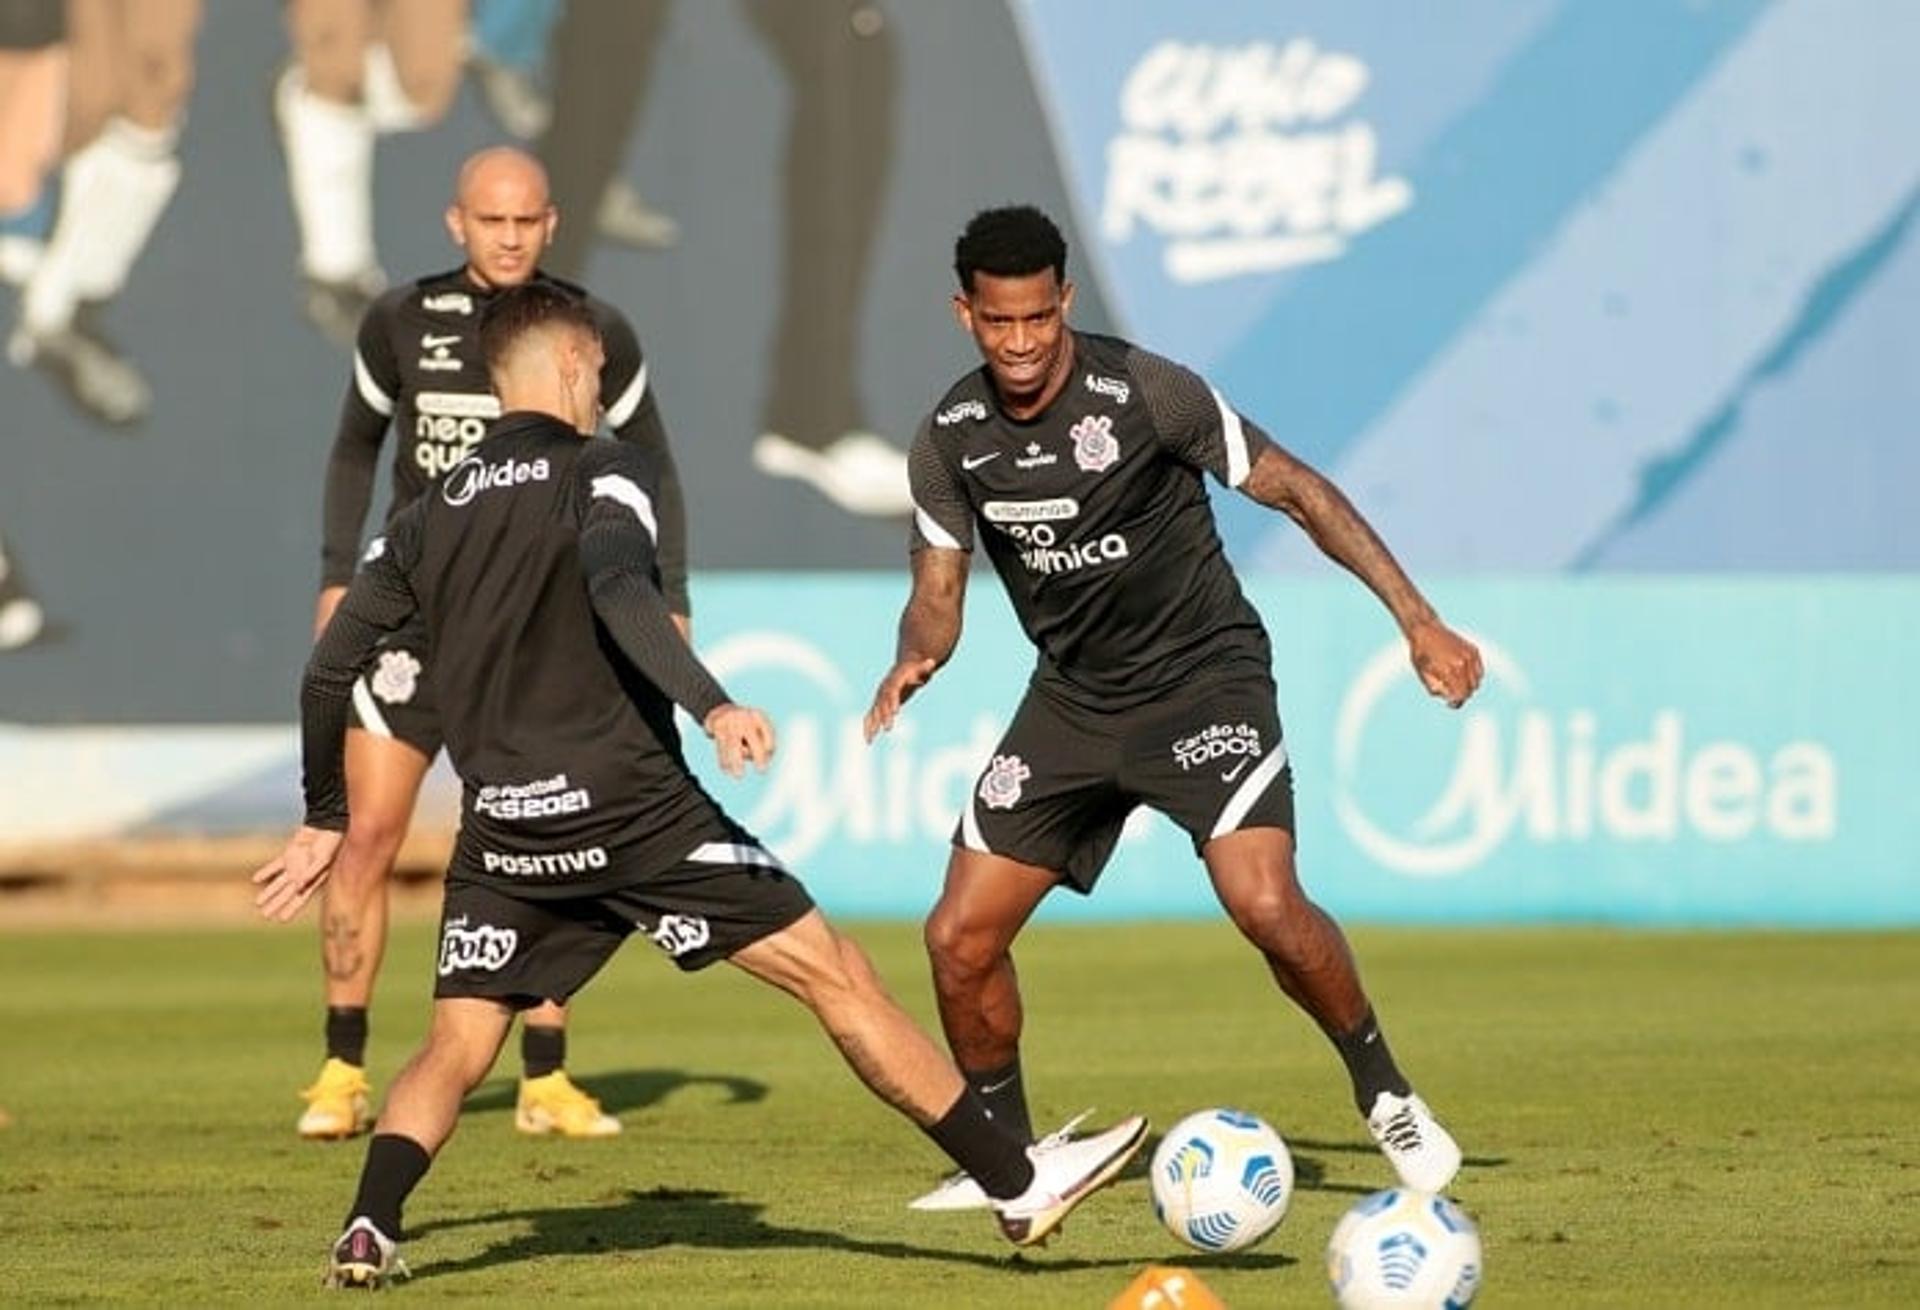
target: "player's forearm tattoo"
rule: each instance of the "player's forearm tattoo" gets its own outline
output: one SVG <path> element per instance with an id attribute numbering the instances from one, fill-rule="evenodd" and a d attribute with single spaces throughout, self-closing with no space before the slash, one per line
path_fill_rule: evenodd
<path id="1" fill-rule="evenodd" d="M 1259 503 L 1284 513 L 1301 525 L 1321 551 L 1354 574 L 1378 596 L 1403 630 L 1435 616 L 1432 608 L 1405 573 L 1383 541 L 1341 491 L 1321 474 L 1275 446 L 1262 452 L 1241 489 Z"/>
<path id="2" fill-rule="evenodd" d="M 898 660 L 932 659 L 943 665 L 956 647 L 961 631 L 967 558 L 963 552 L 929 549 L 916 552 L 912 560 L 913 590 L 900 619 L 896 656 Z"/>

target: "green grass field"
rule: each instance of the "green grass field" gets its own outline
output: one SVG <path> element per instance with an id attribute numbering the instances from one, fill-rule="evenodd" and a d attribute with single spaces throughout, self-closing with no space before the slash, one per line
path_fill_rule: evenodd
<path id="1" fill-rule="evenodd" d="M 665 1306 L 1101 1307 L 1149 1262 L 1190 1266 L 1232 1307 L 1327 1304 L 1321 1250 L 1342 1210 L 1389 1179 L 1349 1104 L 1335 1057 L 1227 928 L 1210 924 L 1035 927 L 1019 954 L 1030 1012 L 1025 1058 L 1036 1117 L 1048 1126 L 1089 1105 L 1104 1119 L 1139 1109 L 1162 1125 L 1206 1104 L 1242 1105 L 1269 1118 L 1291 1142 L 1301 1187 L 1284 1225 L 1251 1253 L 1211 1259 L 1182 1250 L 1153 1220 L 1141 1166 L 1081 1209 L 1047 1250 L 1015 1258 L 982 1215 L 912 1215 L 903 1204 L 942 1171 L 932 1144 L 863 1094 L 798 1007 L 724 968 L 682 978 L 643 943 L 632 944 L 580 1001 L 570 1065 L 627 1123 L 623 1138 L 592 1144 L 523 1139 L 512 1132 L 509 1078 L 488 1082 L 409 1210 L 410 1298 L 582 1299 Z M 1355 933 L 1370 986 L 1402 1061 L 1463 1142 L 1470 1162 L 1454 1190 L 1483 1226 L 1486 1305 L 1913 1304 L 1920 1296 L 1920 935 L 1631 935 L 1548 930 Z M 363 1148 L 298 1142 L 295 1091 L 318 1065 L 317 947 L 308 923 L 289 930 L 0 935 L 0 1101 L 14 1121 L 0 1133 L 0 1300 L 23 1303 L 285 1301 L 315 1295 L 324 1251 L 349 1200 Z M 386 1079 L 424 1023 L 431 936 L 417 923 L 397 931 L 376 1011 L 371 1066 Z M 855 925 L 899 995 L 930 1021 L 930 993 L 912 925 Z"/>

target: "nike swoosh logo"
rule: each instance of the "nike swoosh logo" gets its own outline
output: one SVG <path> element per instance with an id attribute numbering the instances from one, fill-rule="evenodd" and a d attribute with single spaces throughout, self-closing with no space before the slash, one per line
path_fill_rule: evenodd
<path id="1" fill-rule="evenodd" d="M 977 1091 L 982 1096 L 994 1094 L 1008 1086 L 1014 1080 L 1014 1076 L 1009 1076 L 998 1082 L 982 1086 Z"/>
<path id="2" fill-rule="evenodd" d="M 999 457 L 1002 452 L 996 452 L 976 457 L 963 457 L 960 464 L 964 470 L 971 470 Z"/>
<path id="3" fill-rule="evenodd" d="M 1242 758 L 1232 769 L 1221 773 L 1220 777 L 1223 783 L 1233 783 L 1249 764 L 1249 758 Z"/>
<path id="4" fill-rule="evenodd" d="M 428 334 L 421 337 L 421 345 L 423 349 L 432 349 L 456 343 L 461 340 L 460 334 L 440 336 Z"/>

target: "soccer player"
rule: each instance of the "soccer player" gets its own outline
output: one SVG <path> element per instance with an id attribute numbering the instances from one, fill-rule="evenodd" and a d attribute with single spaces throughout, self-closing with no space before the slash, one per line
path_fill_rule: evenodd
<path id="1" fill-rule="evenodd" d="M 637 339 L 619 311 L 539 272 L 540 256 L 557 223 L 540 164 L 522 151 L 500 148 L 478 152 L 463 165 L 445 222 L 466 256 L 464 266 L 393 289 L 375 302 L 362 324 L 325 486 L 323 572 L 315 632 L 322 630 L 352 577 L 382 441 L 391 426 L 395 433 L 391 504 L 397 511 L 466 457 L 500 411 L 479 353 L 478 316 L 499 289 L 538 281 L 583 297 L 607 344 L 600 398 L 615 437 L 644 449 L 660 470 L 660 558 L 668 604 L 684 630 L 689 622 L 683 505 L 665 433 Z M 321 914 L 327 1007 L 327 1058 L 297 1127 L 305 1138 L 334 1139 L 363 1132 L 371 1120 L 364 1066 L 368 1008 L 386 937 L 387 883 L 426 771 L 443 742 L 424 633 L 412 628 L 391 634 L 374 654 L 355 689 L 346 756 L 353 820 Z M 613 1135 L 621 1126 L 565 1073 L 565 1011 L 545 1005 L 528 1013 L 521 1038 L 524 1068 L 515 1121 L 521 1131 L 583 1137 Z"/>
<path id="2" fill-rule="evenodd" d="M 74 404 L 102 422 L 123 426 L 141 421 L 151 409 L 151 390 L 142 373 L 101 334 L 93 311 L 119 294 L 177 188 L 182 173 L 177 146 L 194 80 L 194 44 L 202 14 L 199 0 L 70 0 L 66 10 L 70 56 L 66 134 L 68 152 L 62 171 L 58 212 L 47 245 L 25 280 L 19 322 L 8 343 L 8 355 L 16 366 L 38 368 L 61 386 Z M 34 7 L 31 0 L 15 0 L 11 10 Z"/>
<path id="3" fill-rule="evenodd" d="M 396 518 L 375 545 L 311 657 L 301 697 L 307 817 L 280 855 L 254 874 L 267 916 L 289 918 L 312 893 L 338 851 L 351 802 L 342 784 L 342 736 L 355 675 L 382 635 L 420 618 L 438 655 L 434 673 L 467 814 L 447 881 L 430 1035 L 392 1086 L 329 1269 L 334 1286 L 378 1285 L 396 1272 L 402 1205 L 452 1131 L 463 1097 L 491 1067 L 516 1008 L 568 996 L 590 979 L 631 932 L 643 933 L 687 971 L 725 959 L 808 1005 L 858 1076 L 981 1181 L 1005 1235 L 1019 1246 L 1043 1240 L 1078 1201 L 1116 1174 L 1145 1137 L 1145 1120 L 1131 1117 L 1102 1134 L 1040 1157 L 994 1119 L 933 1042 L 887 994 L 858 945 L 836 933 L 780 862 L 726 816 L 688 772 L 672 714 L 677 703 L 703 727 L 730 775 L 771 758 L 774 733 L 761 712 L 733 703 L 676 630 L 660 590 L 652 461 L 630 444 L 592 440 L 604 359 L 596 316 L 561 288 L 535 284 L 500 293 L 480 332 L 486 363 L 507 412 L 471 457 Z"/>
<path id="4" fill-rule="evenodd" d="M 924 928 L 942 1023 L 956 1062 L 999 1120 L 1031 1136 L 1018 1049 L 1024 1015 L 1010 947 L 1021 926 L 1055 885 L 1090 893 L 1131 809 L 1149 804 L 1186 829 L 1231 920 L 1263 955 L 1275 980 L 1327 1033 L 1349 1071 L 1358 1108 L 1405 1185 L 1438 1193 L 1456 1173 L 1461 1153 L 1395 1064 L 1338 926 L 1305 895 L 1296 876 L 1291 772 L 1275 705 L 1268 638 L 1220 546 L 1201 473 L 1291 517 L 1381 599 L 1406 637 L 1413 664 L 1429 691 L 1457 708 L 1481 680 L 1478 650 L 1444 624 L 1357 511 L 1333 485 L 1285 451 L 1192 372 L 1125 341 L 1071 331 L 1065 241 L 1047 215 L 1027 206 L 978 213 L 957 241 L 955 313 L 985 362 L 958 381 L 920 428 L 912 449 L 912 590 L 899 626 L 896 661 L 880 683 L 864 724 L 870 741 L 954 652 L 977 532 L 1039 657 L 1024 698 L 961 815 L 942 893 Z M 979 1187 L 957 1177 L 914 1204 L 930 1210 L 980 1204 Z"/>

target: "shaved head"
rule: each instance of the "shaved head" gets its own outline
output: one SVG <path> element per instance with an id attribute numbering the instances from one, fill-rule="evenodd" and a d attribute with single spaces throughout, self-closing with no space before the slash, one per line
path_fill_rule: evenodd
<path id="1" fill-rule="evenodd" d="M 477 151 L 466 159 L 458 172 L 453 203 L 464 208 L 474 208 L 495 189 L 506 188 L 537 197 L 538 207 L 545 208 L 549 202 L 549 184 L 545 167 L 528 152 L 512 146 L 496 146 Z"/>
<path id="2" fill-rule="evenodd" d="M 504 146 L 480 150 L 466 159 L 457 175 L 454 198 L 444 217 L 452 239 L 466 251 L 468 276 L 479 286 L 491 288 L 522 286 L 534 276 L 540 259 L 557 225 L 558 216 L 550 201 L 547 173 L 538 160 L 523 150 Z"/>

